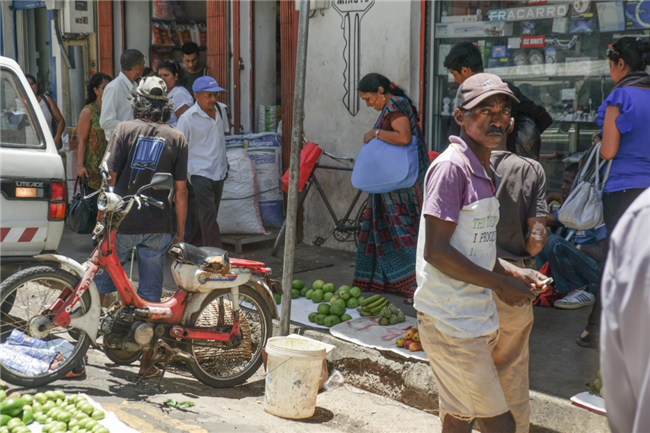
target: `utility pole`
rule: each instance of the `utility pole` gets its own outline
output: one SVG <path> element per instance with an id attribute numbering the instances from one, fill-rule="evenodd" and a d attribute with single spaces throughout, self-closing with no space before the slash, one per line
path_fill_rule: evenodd
<path id="1" fill-rule="evenodd" d="M 280 323 L 280 333 L 283 337 L 289 334 L 292 296 L 292 289 L 294 258 L 296 240 L 300 154 L 302 146 L 303 129 L 305 84 L 308 38 L 309 14 L 310 0 L 295 0 L 300 2 L 297 48 L 296 68 L 294 94 L 293 117 L 291 145 L 289 175 L 288 196 L 284 250 L 282 288 L 283 294 Z"/>

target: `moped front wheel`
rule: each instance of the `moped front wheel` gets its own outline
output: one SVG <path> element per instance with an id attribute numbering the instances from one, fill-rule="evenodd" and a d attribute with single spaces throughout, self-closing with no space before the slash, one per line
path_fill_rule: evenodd
<path id="1" fill-rule="evenodd" d="M 66 287 L 73 291 L 80 282 L 80 277 L 65 271 L 48 266 L 38 266 L 23 270 L 13 275 L 0 284 L 0 311 L 2 327 L 0 331 L 0 374 L 7 382 L 24 387 L 37 387 L 45 385 L 62 378 L 78 364 L 85 355 L 91 340 L 84 331 L 72 327 L 64 328 L 52 326 L 52 314 L 43 314 Z M 82 316 L 90 307 L 90 296 L 87 291 L 71 312 L 70 318 Z"/>
<path id="2" fill-rule="evenodd" d="M 240 307 L 241 342 L 237 343 L 206 340 L 188 340 L 184 349 L 193 356 L 193 360 L 187 361 L 187 367 L 196 378 L 208 386 L 222 388 L 235 386 L 243 383 L 257 371 L 262 363 L 262 351 L 272 334 L 272 322 L 270 310 L 263 298 L 252 287 L 240 286 L 238 299 L 233 300 L 230 290 L 216 290 L 208 297 L 199 311 L 192 316 L 188 326 L 192 328 L 201 328 L 214 331 L 223 331 L 232 326 L 234 321 L 233 306 L 236 301 Z"/>

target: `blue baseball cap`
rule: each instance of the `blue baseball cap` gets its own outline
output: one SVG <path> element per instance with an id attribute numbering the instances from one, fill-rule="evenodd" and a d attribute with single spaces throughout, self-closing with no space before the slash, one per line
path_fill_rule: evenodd
<path id="1" fill-rule="evenodd" d="M 203 76 L 196 79 L 192 85 L 192 89 L 194 93 L 205 91 L 208 92 L 221 92 L 226 90 L 218 86 L 218 84 L 215 78 L 208 76 Z"/>

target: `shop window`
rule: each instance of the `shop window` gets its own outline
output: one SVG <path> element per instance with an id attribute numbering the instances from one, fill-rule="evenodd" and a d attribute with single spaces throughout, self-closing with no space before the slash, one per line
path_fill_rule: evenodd
<path id="1" fill-rule="evenodd" d="M 443 65 L 449 49 L 459 41 L 472 41 L 482 52 L 484 70 L 518 86 L 525 95 L 550 113 L 555 122 L 543 134 L 540 160 L 546 171 L 549 191 L 560 190 L 563 168 L 570 162 L 575 162 L 590 145 L 592 134 L 600 129 L 595 122 L 597 109 L 613 88 L 606 56 L 607 48 L 623 36 L 648 38 L 650 34 L 650 2 L 615 1 L 605 2 L 586 1 L 574 2 L 530 1 L 453 1 L 435 1 L 432 74 L 433 80 L 432 121 L 434 148 L 440 150 L 446 148 L 450 131 L 455 130 L 453 117 L 454 99 L 458 86 Z"/>

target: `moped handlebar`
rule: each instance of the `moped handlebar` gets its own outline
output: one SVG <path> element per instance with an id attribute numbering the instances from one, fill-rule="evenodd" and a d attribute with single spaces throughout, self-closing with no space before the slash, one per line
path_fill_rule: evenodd
<path id="1" fill-rule="evenodd" d="M 150 197 L 140 194 L 140 197 L 146 201 L 147 203 L 157 207 L 161 209 L 164 209 L 165 205 L 164 202 L 159 201 L 151 197 Z"/>

